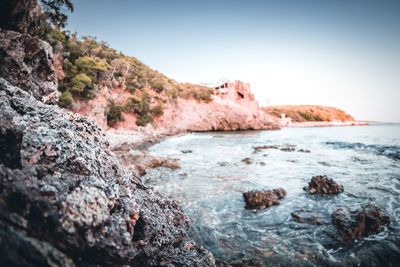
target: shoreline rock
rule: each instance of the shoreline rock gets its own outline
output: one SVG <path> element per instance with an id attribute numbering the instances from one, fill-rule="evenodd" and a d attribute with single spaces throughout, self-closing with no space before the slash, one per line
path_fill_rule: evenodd
<path id="1" fill-rule="evenodd" d="M 341 193 L 344 189 L 342 185 L 340 185 L 333 180 L 324 175 L 325 176 L 314 176 L 309 183 L 309 186 L 304 188 L 309 194 L 316 194 L 331 195 L 335 195 Z"/>
<path id="2" fill-rule="evenodd" d="M 246 204 L 245 208 L 248 209 L 264 209 L 269 207 L 273 205 L 278 205 L 280 204 L 280 200 L 286 196 L 287 192 L 282 188 L 277 188 L 279 189 L 267 190 L 254 190 L 243 193 L 243 196 Z"/>
<path id="3" fill-rule="evenodd" d="M 24 262 L 31 266 L 40 265 L 41 262 L 52 262 L 56 266 L 92 266 L 96 265 L 109 266 L 148 266 L 172 264 L 178 266 L 215 266 L 215 261 L 211 253 L 189 239 L 187 233 L 189 224 L 188 219 L 176 202 L 168 199 L 142 184 L 140 179 L 122 167 L 115 156 L 109 149 L 109 145 L 105 134 L 97 125 L 83 117 L 54 106 L 44 104 L 36 100 L 21 89 L 12 86 L 0 78 L 0 141 L 1 145 L 0 170 L 0 247 L 6 247 L 11 253 L 0 253 L 0 262 L 14 264 Z"/>
<path id="4" fill-rule="evenodd" d="M 370 204 L 365 206 L 358 210 L 350 210 L 346 208 L 340 208 L 333 212 L 331 216 L 333 225 L 336 227 L 343 240 L 347 243 L 349 243 L 359 237 L 368 236 L 377 233 L 381 231 L 383 226 L 390 223 L 390 218 L 375 205 Z"/>

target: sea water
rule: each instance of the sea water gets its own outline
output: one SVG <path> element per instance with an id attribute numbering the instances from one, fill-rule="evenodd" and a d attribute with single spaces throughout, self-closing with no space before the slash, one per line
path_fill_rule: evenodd
<path id="1" fill-rule="evenodd" d="M 400 266 L 400 125 L 384 125 L 341 127 L 307 128 L 285 128 L 281 130 L 269 131 L 191 133 L 183 136 L 169 138 L 151 147 L 150 153 L 180 160 L 181 168 L 174 171 L 163 168 L 150 171 L 143 179 L 150 185 L 165 195 L 179 202 L 191 221 L 190 237 L 213 253 L 219 261 L 244 263 L 251 260 L 264 265 L 285 266 Z M 377 205 L 390 216 L 391 224 L 378 234 L 356 240 L 350 244 L 343 244 L 331 222 L 331 213 L 341 207 L 356 209 L 370 203 Z M 287 195 L 279 205 L 262 210 L 246 210 L 242 192 L 255 189 L 272 189 L 282 187 L 287 191 Z M 314 175 L 326 175 L 344 186 L 344 193 L 333 196 L 311 196 L 303 189 Z M 292 212 L 301 209 L 317 214 L 321 221 L 321 225 L 302 224 L 294 221 L 291 216 Z M 291 152 L 278 149 L 267 149 L 255 153 L 254 146 L 274 145 L 296 148 Z M 245 158 L 249 158 L 254 162 L 250 164 L 241 161 Z"/>

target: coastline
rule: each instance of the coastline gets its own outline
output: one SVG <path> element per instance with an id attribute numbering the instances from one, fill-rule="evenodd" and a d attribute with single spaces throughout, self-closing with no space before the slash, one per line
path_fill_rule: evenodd
<path id="1" fill-rule="evenodd" d="M 161 141 L 167 137 L 178 136 L 197 131 L 181 130 L 159 129 L 155 129 L 152 127 L 142 127 L 137 130 L 131 130 L 120 128 L 114 129 L 112 128 L 105 130 L 110 146 L 111 150 L 124 151 L 128 151 L 131 149 L 139 150 L 146 149 L 150 146 Z M 310 121 L 306 122 L 293 122 L 287 125 L 280 125 L 281 128 L 290 127 L 324 127 L 347 126 L 367 126 L 371 124 L 364 121 L 322 121 Z M 223 131 L 224 132 L 254 131 L 260 131 L 258 130 L 248 129 L 249 130 Z M 281 129 L 266 129 L 261 131 L 267 131 L 279 130 Z M 221 132 L 221 131 L 206 131 L 209 132 Z"/>
<path id="2" fill-rule="evenodd" d="M 290 124 L 286 125 L 281 125 L 281 127 L 324 127 L 343 126 L 367 126 L 370 124 L 369 123 L 362 121 L 309 121 L 305 122 L 291 122 Z"/>

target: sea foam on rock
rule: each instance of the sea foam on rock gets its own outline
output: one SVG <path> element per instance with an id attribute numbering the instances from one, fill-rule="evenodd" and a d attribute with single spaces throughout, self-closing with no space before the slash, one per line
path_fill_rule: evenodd
<path id="1" fill-rule="evenodd" d="M 177 204 L 142 184 L 136 176 L 122 168 L 115 156 L 109 149 L 103 131 L 94 123 L 79 115 L 73 114 L 62 109 L 39 102 L 24 91 L 7 83 L 4 79 L 0 80 L 0 247 L 8 249 L 0 251 L 0 262 L 10 266 L 149 266 L 215 266 L 213 255 L 187 238 L 188 219 Z"/>

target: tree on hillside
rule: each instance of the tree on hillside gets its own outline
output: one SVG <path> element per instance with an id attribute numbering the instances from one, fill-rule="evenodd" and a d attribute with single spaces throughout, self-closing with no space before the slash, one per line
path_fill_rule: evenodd
<path id="1" fill-rule="evenodd" d="M 43 32 L 47 32 L 47 28 L 51 25 L 61 28 L 65 27 L 67 17 L 66 13 L 73 10 L 73 5 L 70 0 L 0 0 L 0 28 L 7 30 L 11 30 L 34 35 L 43 34 Z"/>
<path id="2" fill-rule="evenodd" d="M 43 11 L 43 15 L 45 20 L 55 26 L 59 28 L 64 28 L 68 17 L 65 13 L 69 11 L 69 12 L 73 12 L 74 8 L 73 5 L 70 0 L 40 0 Z"/>

